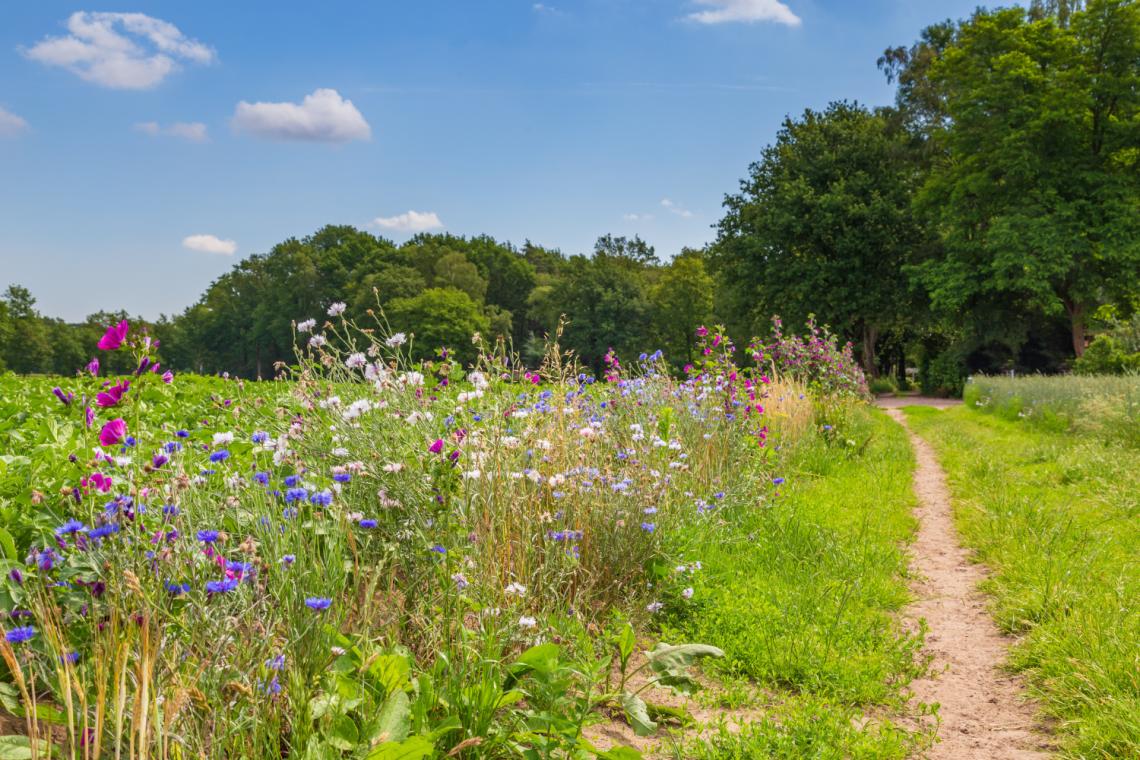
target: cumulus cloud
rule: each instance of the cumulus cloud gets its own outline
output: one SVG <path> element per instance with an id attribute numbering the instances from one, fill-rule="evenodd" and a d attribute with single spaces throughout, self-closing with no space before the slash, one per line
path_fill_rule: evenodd
<path id="1" fill-rule="evenodd" d="M 208 138 L 206 125 L 199 122 L 177 122 L 164 126 L 152 121 L 134 124 L 135 130 L 154 137 L 166 136 L 179 138 L 193 142 L 205 142 Z"/>
<path id="2" fill-rule="evenodd" d="M 660 205 L 668 210 L 672 214 L 684 218 L 690 218 L 693 216 L 693 212 L 676 204 L 675 202 L 668 198 L 663 198 Z"/>
<path id="3" fill-rule="evenodd" d="M 180 62 L 207 64 L 215 61 L 216 55 L 212 48 L 194 39 L 186 37 L 174 24 L 139 13 L 114 13 L 77 11 L 68 18 L 66 25 L 69 35 L 46 38 L 23 52 L 26 57 L 46 65 L 62 67 L 83 79 L 106 87 L 120 89 L 148 89 L 157 85 L 170 74 L 180 68 Z"/>
<path id="4" fill-rule="evenodd" d="M 561 11 L 557 8 L 553 6 L 541 3 L 534 3 L 532 6 L 533 11 L 540 14 L 553 15 L 555 16 L 562 15 Z"/>
<path id="5" fill-rule="evenodd" d="M 652 214 L 627 213 L 623 215 L 623 219 L 630 222 L 645 221 L 650 221 L 654 218 Z"/>
<path id="6" fill-rule="evenodd" d="M 736 22 L 774 22 L 796 27 L 802 23 L 800 18 L 793 13 L 788 6 L 778 0 L 694 0 L 698 5 L 709 6 L 710 9 L 689 14 L 686 19 L 705 24 L 714 24 Z"/>
<path id="7" fill-rule="evenodd" d="M 28 124 L 25 119 L 0 107 L 0 137 L 12 137 L 20 134 L 28 129 Z"/>
<path id="8" fill-rule="evenodd" d="M 238 248 L 235 240 L 221 239 L 211 234 L 196 234 L 185 237 L 182 242 L 183 247 L 195 251 L 229 256 L 234 254 Z"/>
<path id="9" fill-rule="evenodd" d="M 288 102 L 264 102 L 250 103 L 243 101 L 238 104 L 232 122 L 235 129 L 260 137 L 272 139 L 330 142 L 347 142 L 353 140 L 368 140 L 371 136 L 371 127 L 350 100 L 345 99 L 334 89 L 322 88 L 305 97 L 300 104 Z"/>
<path id="10" fill-rule="evenodd" d="M 408 212 L 391 217 L 377 217 L 371 224 L 385 229 L 403 232 L 421 232 L 444 227 L 436 212 L 419 212 L 410 209 Z"/>

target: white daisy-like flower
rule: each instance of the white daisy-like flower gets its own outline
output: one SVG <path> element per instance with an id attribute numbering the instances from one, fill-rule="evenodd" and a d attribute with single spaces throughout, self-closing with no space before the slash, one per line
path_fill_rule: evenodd
<path id="1" fill-rule="evenodd" d="M 309 333 L 316 325 L 316 319 L 307 319 L 297 324 L 296 328 L 298 333 Z"/>
<path id="2" fill-rule="evenodd" d="M 212 441 L 214 446 L 225 445 L 233 442 L 234 438 L 234 432 L 220 432 L 214 434 Z"/>
<path id="3" fill-rule="evenodd" d="M 694 594 L 694 590 L 691 586 L 682 591 L 682 597 L 687 600 L 692 598 Z"/>
<path id="4" fill-rule="evenodd" d="M 346 309 L 346 304 L 343 302 L 335 302 L 329 306 L 327 312 L 329 316 L 337 316 L 342 314 Z"/>
<path id="5" fill-rule="evenodd" d="M 650 613 L 655 613 L 663 609 L 664 605 L 663 603 L 656 601 L 647 605 L 646 608 Z"/>
<path id="6" fill-rule="evenodd" d="M 399 346 L 405 343 L 407 338 L 404 332 L 396 332 L 385 341 L 387 346 L 394 348 Z"/>
<path id="7" fill-rule="evenodd" d="M 367 363 L 367 359 L 364 353 L 352 353 L 345 361 L 345 367 L 352 369 L 362 367 Z"/>
<path id="8" fill-rule="evenodd" d="M 526 616 L 521 616 L 519 619 L 518 624 L 520 628 L 529 629 L 535 628 L 537 625 L 537 621 L 534 617 Z"/>
<path id="9" fill-rule="evenodd" d="M 318 348 L 326 345 L 327 341 L 323 335 L 318 334 L 313 336 L 309 339 L 308 343 L 309 347 Z"/>
<path id="10" fill-rule="evenodd" d="M 527 589 L 525 586 L 516 582 L 513 582 L 506 586 L 504 590 L 507 595 L 520 596 L 520 597 L 525 596 Z"/>

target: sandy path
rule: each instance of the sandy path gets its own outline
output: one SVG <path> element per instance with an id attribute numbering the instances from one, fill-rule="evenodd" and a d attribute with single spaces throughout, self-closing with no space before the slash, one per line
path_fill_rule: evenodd
<path id="1" fill-rule="evenodd" d="M 944 475 L 929 444 L 910 431 L 902 411 L 889 407 L 886 412 L 907 430 L 916 454 L 915 490 L 920 502 L 914 514 L 920 523 L 912 550 L 911 571 L 918 580 L 911 586 L 918 599 L 904 613 L 913 626 L 920 618 L 927 621 L 926 652 L 933 657 L 930 677 L 913 681 L 909 688 L 918 701 L 940 704 L 939 743 L 927 752 L 927 757 L 959 760 L 1046 757 L 1046 738 L 1034 731 L 1034 708 L 1025 701 L 1018 679 L 999 669 L 1006 658 L 1009 639 L 1000 633 L 986 610 L 986 597 L 976 589 L 986 572 L 980 565 L 970 563 L 970 554 L 960 546 L 953 522 L 949 494 Z M 924 400 L 911 398 L 909 404 L 921 404 Z"/>

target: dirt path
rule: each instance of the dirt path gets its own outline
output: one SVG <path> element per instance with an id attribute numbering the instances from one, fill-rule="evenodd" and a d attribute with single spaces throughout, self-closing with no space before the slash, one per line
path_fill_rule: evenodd
<path id="1" fill-rule="evenodd" d="M 928 751 L 927 757 L 960 760 L 1046 757 L 1047 740 L 1034 730 L 1034 709 L 1024 700 L 1019 681 L 999 668 L 1006 658 L 1009 639 L 1000 633 L 987 612 L 985 596 L 976 589 L 986 572 L 980 565 L 970 563 L 970 554 L 960 546 L 954 525 L 945 477 L 930 445 L 911 431 L 897 406 L 923 403 L 925 399 L 911 397 L 887 404 L 887 413 L 906 429 L 916 453 L 915 491 L 920 501 L 915 513 L 920 525 L 912 548 L 911 571 L 918 580 L 911 586 L 918 597 L 905 613 L 911 625 L 924 618 L 928 625 L 926 652 L 932 656 L 931 677 L 913 681 L 909 689 L 919 701 L 940 704 L 939 743 Z"/>

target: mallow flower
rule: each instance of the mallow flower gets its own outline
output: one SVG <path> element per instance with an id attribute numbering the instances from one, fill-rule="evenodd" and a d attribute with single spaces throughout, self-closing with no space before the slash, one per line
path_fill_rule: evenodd
<path id="1" fill-rule="evenodd" d="M 102 350 L 112 351 L 117 349 L 121 346 L 129 331 L 129 326 L 128 321 L 124 319 L 116 325 L 109 327 L 98 343 L 98 348 Z"/>
<path id="2" fill-rule="evenodd" d="M 127 429 L 125 421 L 121 418 L 116 418 L 103 425 L 99 435 L 99 441 L 101 445 L 107 447 L 112 446 L 120 442 L 126 437 Z"/>

